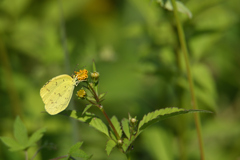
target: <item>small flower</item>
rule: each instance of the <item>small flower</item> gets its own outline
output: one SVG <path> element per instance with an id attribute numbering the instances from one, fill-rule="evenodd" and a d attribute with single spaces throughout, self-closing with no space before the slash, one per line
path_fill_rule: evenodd
<path id="1" fill-rule="evenodd" d="M 88 77 L 88 72 L 85 68 L 84 70 L 79 70 L 79 72 L 74 71 L 76 72 L 74 72 L 76 77 L 78 80 L 79 81 L 85 81 Z"/>
<path id="2" fill-rule="evenodd" d="M 80 98 L 85 98 L 86 96 L 86 91 L 84 89 L 80 89 L 77 93 L 77 96 Z"/>

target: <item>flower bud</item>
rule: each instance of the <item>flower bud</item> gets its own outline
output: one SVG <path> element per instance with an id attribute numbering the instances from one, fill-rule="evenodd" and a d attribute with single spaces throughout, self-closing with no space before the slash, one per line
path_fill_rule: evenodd
<path id="1" fill-rule="evenodd" d="M 120 139 L 117 141 L 118 145 L 122 145 L 123 143 L 124 142 Z"/>
<path id="2" fill-rule="evenodd" d="M 135 124 L 137 120 L 135 119 L 137 118 L 131 118 L 130 120 L 132 124 Z"/>
<path id="3" fill-rule="evenodd" d="M 91 77 L 94 83 L 97 83 L 98 80 L 100 75 L 99 72 L 92 72 L 91 75 Z"/>

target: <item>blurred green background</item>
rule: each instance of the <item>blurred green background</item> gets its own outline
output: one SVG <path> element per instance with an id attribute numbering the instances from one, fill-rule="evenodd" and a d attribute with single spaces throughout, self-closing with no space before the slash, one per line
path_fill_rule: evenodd
<path id="1" fill-rule="evenodd" d="M 47 131 L 39 144 L 29 151 L 29 158 L 45 142 L 52 143 L 53 148 L 44 148 L 34 160 L 44 160 L 67 154 L 68 149 L 78 140 L 84 142 L 82 149 L 89 154 L 94 154 L 92 160 L 122 160 L 126 157 L 115 148 L 109 158 L 106 154 L 105 149 L 107 138 L 102 134 L 82 123 L 75 123 L 68 118 L 59 115 L 53 116 L 43 113 L 44 105 L 39 94 L 40 88 L 50 79 L 61 74 L 72 74 L 75 68 L 85 68 L 91 70 L 92 60 L 95 60 L 100 75 L 99 92 L 107 92 L 103 106 L 110 117 L 116 115 L 119 120 L 128 116 L 128 112 L 140 119 L 143 115 L 154 110 L 167 107 L 191 108 L 190 98 L 183 57 L 179 49 L 176 27 L 172 12 L 163 9 L 156 1 L 142 0 L 71 0 L 67 1 L 47 0 L 36 1 L 32 0 L 0 0 L 0 120 L 0 136 L 12 136 L 14 118 L 19 115 L 27 127 L 30 134 L 42 127 L 46 127 Z M 182 1 L 191 11 L 194 17 L 190 20 L 185 14 L 179 13 L 185 31 L 199 108 L 214 111 L 213 115 L 201 113 L 202 127 L 206 160 L 235 160 L 240 159 L 240 115 L 240 76 L 239 72 L 240 66 L 240 0 L 227 1 L 211 0 L 194 1 L 184 0 Z M 151 159 L 156 160 L 191 159 L 195 160 L 199 159 L 199 152 L 196 131 L 192 113 L 165 120 L 148 128 L 134 143 L 132 159 L 145 160 Z M 0 146 L 0 159 L 7 160 L 24 160 L 24 152 L 10 152 L 1 141 Z M 68 54 L 67 56 L 62 43 L 61 20 L 64 19 Z M 73 96 L 72 100 L 77 110 L 83 110 L 85 103 Z M 90 110 L 99 116 L 103 117 L 95 107 Z M 76 88 L 74 94 L 81 88 Z"/>

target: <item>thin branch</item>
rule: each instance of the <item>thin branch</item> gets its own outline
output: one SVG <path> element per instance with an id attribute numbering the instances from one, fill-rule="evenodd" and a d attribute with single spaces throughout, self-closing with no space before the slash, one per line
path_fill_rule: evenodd
<path id="1" fill-rule="evenodd" d="M 190 90 L 192 105 L 193 109 L 198 109 L 197 102 L 195 94 L 193 81 L 192 78 L 191 69 L 188 56 L 188 51 L 186 45 L 185 37 L 182 26 L 179 19 L 177 10 L 177 6 L 175 0 L 171 0 L 173 7 L 175 20 L 176 20 L 177 27 L 179 38 L 179 39 L 184 56 L 187 71 L 188 79 Z M 194 118 L 197 131 L 198 137 L 199 146 L 200 152 L 201 160 L 204 160 L 204 149 L 202 137 L 201 131 L 201 127 L 200 118 L 198 113 L 194 113 Z"/>

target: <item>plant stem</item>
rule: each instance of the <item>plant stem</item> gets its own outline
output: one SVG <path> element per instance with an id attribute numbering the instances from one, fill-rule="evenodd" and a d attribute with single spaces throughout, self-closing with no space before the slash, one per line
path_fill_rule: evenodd
<path id="1" fill-rule="evenodd" d="M 190 89 L 191 98 L 192 104 L 193 109 L 198 109 L 196 98 L 194 90 L 194 86 L 192 78 L 190 65 L 188 55 L 188 51 L 186 45 L 185 36 L 179 19 L 177 11 L 177 6 L 175 0 L 171 0 L 173 6 L 174 16 L 176 21 L 178 33 L 180 44 L 183 52 L 186 65 L 187 72 L 189 85 Z M 199 145 L 200 153 L 201 160 L 204 160 L 204 149 L 203 144 L 201 131 L 201 127 L 200 118 L 198 113 L 194 113 L 194 118 L 197 131 Z"/>
<path id="2" fill-rule="evenodd" d="M 92 103 L 92 104 L 96 105 L 102 112 L 107 120 L 109 124 L 113 130 L 113 131 L 115 134 L 118 140 L 121 138 L 115 128 L 110 119 L 105 111 L 103 107 L 99 102 L 100 102 L 99 98 L 95 91 L 89 83 L 88 85 L 90 89 L 93 93 L 93 95 L 97 103 L 98 104 Z"/>
<path id="3" fill-rule="evenodd" d="M 103 108 L 102 106 L 100 109 L 104 115 L 107 120 L 109 124 L 113 130 L 118 140 L 121 138 L 117 132 L 114 126 L 109 118 L 107 114 Z"/>
<path id="4" fill-rule="evenodd" d="M 28 154 L 27 150 L 23 151 L 25 152 L 25 160 L 28 160 Z"/>
<path id="5" fill-rule="evenodd" d="M 127 159 L 130 160 L 131 160 L 130 153 L 126 153 Z"/>

